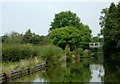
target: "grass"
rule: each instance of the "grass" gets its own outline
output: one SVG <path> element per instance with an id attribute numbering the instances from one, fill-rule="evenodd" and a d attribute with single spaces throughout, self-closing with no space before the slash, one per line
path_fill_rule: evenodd
<path id="1" fill-rule="evenodd" d="M 61 48 L 51 45 L 46 45 L 36 46 L 28 44 L 26 45 L 18 45 L 15 47 L 14 43 L 13 45 L 5 45 L 3 46 L 4 52 L 4 57 L 10 57 L 9 56 L 13 59 L 20 56 L 20 55 L 29 57 L 27 60 L 24 56 L 24 59 L 19 59 L 21 60 L 12 62 L 8 61 L 3 61 L 2 66 L 2 73 L 5 73 L 11 71 L 20 69 L 21 70 L 25 68 L 25 67 L 29 67 L 35 65 L 43 63 L 45 63 L 48 58 L 51 60 L 49 61 L 50 65 L 54 64 L 59 64 L 57 63 L 61 64 L 59 63 L 63 61 L 59 61 L 59 60 L 64 58 L 65 53 L 64 52 Z M 21 54 L 23 47 L 26 55 L 22 54 Z M 28 52 L 27 49 L 30 48 L 30 49 L 28 50 L 32 52 Z M 17 47 L 18 50 L 16 50 L 16 47 Z M 8 58 L 6 59 L 10 60 Z M 27 47 L 26 49 L 24 48 Z M 15 52 L 16 51 L 16 54 Z M 32 56 L 33 55 L 35 56 Z"/>
<path id="2" fill-rule="evenodd" d="M 11 71 L 20 69 L 21 70 L 22 70 L 27 67 L 28 67 L 39 64 L 45 63 L 44 59 L 43 61 L 42 58 L 38 57 L 34 57 L 36 58 L 32 58 L 21 60 L 18 62 L 10 62 L 6 63 L 8 62 L 3 62 L 2 65 L 2 73 L 10 72 Z"/>

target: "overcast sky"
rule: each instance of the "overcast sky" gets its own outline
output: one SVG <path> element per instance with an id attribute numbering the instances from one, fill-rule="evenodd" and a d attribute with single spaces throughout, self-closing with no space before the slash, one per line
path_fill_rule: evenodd
<path id="1" fill-rule="evenodd" d="M 21 33 L 25 33 L 28 29 L 31 29 L 31 31 L 37 34 L 42 35 L 47 35 L 48 33 L 49 27 L 50 29 L 50 24 L 53 20 L 54 19 L 54 15 L 61 12 L 62 11 L 72 11 L 72 12 L 77 14 L 77 15 L 80 19 L 83 24 L 88 25 L 92 31 L 92 35 L 95 36 L 99 33 L 101 28 L 100 29 L 99 22 L 99 18 L 101 14 L 102 13 L 100 13 L 103 8 L 109 7 L 109 6 L 111 2 L 107 1 L 108 2 L 27 2 L 8 2 L 6 1 L 8 0 L 3 0 L 7 2 L 5 2 L 0 3 L 1 10 L 0 14 L 0 18 L 2 18 L 0 25 L 1 25 L 2 31 L 1 33 L 0 31 L 0 35 L 4 35 L 5 33 L 9 33 L 13 31 Z M 34 0 L 30 0 L 32 1 Z"/>

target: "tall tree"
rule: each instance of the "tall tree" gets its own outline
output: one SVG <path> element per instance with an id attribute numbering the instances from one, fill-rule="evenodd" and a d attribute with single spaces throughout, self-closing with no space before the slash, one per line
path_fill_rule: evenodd
<path id="1" fill-rule="evenodd" d="M 11 43 L 21 44 L 23 35 L 18 33 L 19 32 L 11 32 L 10 34 L 6 34 L 2 36 L 2 41 L 3 43 L 7 43 L 8 45 L 8 43 L 13 44 Z"/>
<path id="2" fill-rule="evenodd" d="M 106 14 L 106 18 L 104 18 L 104 22 L 105 20 L 103 27 L 103 32 L 102 33 L 104 37 L 104 52 L 109 52 L 107 53 L 111 54 L 115 52 L 120 52 L 120 25 L 119 27 L 120 23 L 120 2 L 117 6 L 113 3 L 111 3 L 110 7 L 108 9 L 108 13 Z"/>
<path id="3" fill-rule="evenodd" d="M 78 28 L 80 25 L 80 21 L 79 17 L 77 17 L 76 13 L 72 13 L 71 11 L 67 11 L 65 12 L 61 12 L 57 14 L 55 14 L 55 19 L 54 19 L 52 23 L 51 21 L 51 26 L 50 31 L 54 30 L 54 29 L 63 27 L 68 26 L 70 26 Z"/>
<path id="4" fill-rule="evenodd" d="M 117 51 L 120 52 L 120 1 L 117 6 L 117 23 L 116 32 L 117 32 L 115 36 L 115 40 L 117 43 Z"/>
<path id="5" fill-rule="evenodd" d="M 113 51 L 114 53 L 116 49 L 115 50 L 117 43 L 116 45 L 114 34 L 115 36 L 116 26 L 117 25 L 116 22 L 117 22 L 116 13 L 117 9 L 114 3 L 111 3 L 109 10 L 108 9 L 109 12 L 105 20 L 105 28 L 103 28 L 104 44 L 105 43 L 104 47 L 104 51 L 107 52 L 111 52 L 110 55 Z M 110 45 L 114 45 L 115 46 L 110 46 Z"/>
<path id="6" fill-rule="evenodd" d="M 77 29 L 81 32 L 82 32 L 82 33 L 85 38 L 84 37 L 84 42 L 90 42 L 91 40 L 91 35 L 92 31 L 90 29 L 88 25 L 84 25 L 81 21 L 80 23 L 80 18 L 75 14 L 77 13 L 73 13 L 70 11 L 64 11 L 66 12 L 61 12 L 57 14 L 55 14 L 55 18 L 51 24 L 51 27 L 49 31 L 52 32 L 53 30 L 67 26 L 68 27 L 73 27 Z"/>
<path id="7" fill-rule="evenodd" d="M 102 28 L 103 28 L 105 24 L 105 20 L 108 13 L 108 8 L 104 8 L 106 9 L 102 9 L 101 14 L 102 14 L 99 19 L 100 20 L 99 24 L 101 27 Z"/>
<path id="8" fill-rule="evenodd" d="M 28 31 L 24 34 L 23 38 L 22 43 L 29 43 L 32 37 L 32 34 L 30 29 L 28 29 Z"/>
<path id="9" fill-rule="evenodd" d="M 80 46 L 80 43 L 84 41 L 84 37 L 82 32 L 80 32 L 77 28 L 73 27 L 66 27 L 68 26 L 60 28 L 54 30 L 51 32 L 50 32 L 49 36 L 50 40 L 53 44 L 58 46 L 62 48 L 63 49 L 65 49 L 66 45 L 69 45 L 71 50 L 75 48 L 76 47 Z"/>

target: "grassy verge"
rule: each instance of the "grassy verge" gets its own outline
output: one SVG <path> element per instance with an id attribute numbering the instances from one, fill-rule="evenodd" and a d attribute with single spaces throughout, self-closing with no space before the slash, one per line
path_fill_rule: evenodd
<path id="1" fill-rule="evenodd" d="M 21 70 L 22 70 L 27 67 L 28 67 L 39 64 L 45 63 L 46 62 L 39 57 L 35 57 L 33 58 L 32 58 L 21 60 L 18 62 L 3 62 L 2 65 L 2 73 L 5 73 L 11 71 L 20 69 Z"/>
<path id="2" fill-rule="evenodd" d="M 63 59 L 64 59 L 64 55 L 65 55 L 64 51 L 60 48 L 52 45 L 46 45 L 38 46 L 27 44 L 16 45 L 14 44 L 10 45 L 6 44 L 3 44 L 2 53 L 3 51 L 2 56 L 4 58 L 2 64 L 2 73 L 5 73 L 13 70 L 17 70 L 19 69 L 21 70 L 25 68 L 25 67 L 29 67 L 35 65 L 45 63 L 47 61 L 49 61 L 49 65 L 52 65 L 61 64 Z"/>

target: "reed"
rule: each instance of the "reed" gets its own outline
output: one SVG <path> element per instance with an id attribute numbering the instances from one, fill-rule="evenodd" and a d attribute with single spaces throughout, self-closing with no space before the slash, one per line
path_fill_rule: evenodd
<path id="1" fill-rule="evenodd" d="M 20 69 L 21 70 L 22 70 L 26 67 L 34 66 L 35 65 L 44 63 L 46 62 L 39 57 L 35 57 L 33 58 L 32 58 L 21 60 L 18 62 L 3 62 L 2 65 L 2 73 L 10 72 L 11 71 Z"/>
<path id="2" fill-rule="evenodd" d="M 37 46 L 29 44 L 23 44 L 19 45 L 11 44 L 12 45 L 5 44 L 7 45 L 3 44 L 3 46 L 2 51 L 3 51 L 2 55 L 3 59 L 2 66 L 2 71 L 3 73 L 8 72 L 14 70 L 21 69 L 25 69 L 23 68 L 28 67 L 39 64 L 44 63 L 49 60 L 49 65 L 58 64 L 59 64 L 63 61 L 59 61 L 62 60 L 64 56 L 64 52 L 61 48 L 51 45 L 45 45 Z"/>

